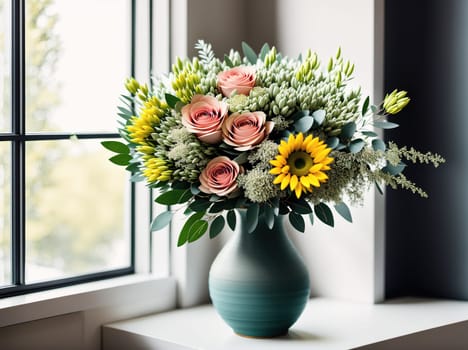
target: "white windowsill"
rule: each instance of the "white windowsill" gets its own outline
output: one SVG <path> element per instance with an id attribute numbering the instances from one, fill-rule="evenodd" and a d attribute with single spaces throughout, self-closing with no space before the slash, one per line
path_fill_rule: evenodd
<path id="1" fill-rule="evenodd" d="M 271 350 L 294 349 L 302 349 L 339 350 L 360 347 L 365 349 L 460 349 L 468 343 L 468 302 L 409 298 L 392 300 L 383 304 L 374 305 L 350 303 L 328 299 L 317 298 L 311 299 L 304 313 L 290 331 L 288 336 L 270 339 L 254 339 L 237 336 L 218 316 L 212 306 L 208 305 L 187 309 L 177 310 L 110 324 L 103 327 L 103 349 L 165 349 L 169 350 L 196 349 L 202 350 L 267 349 Z"/>
<path id="2" fill-rule="evenodd" d="M 146 274 L 136 274 L 127 276 L 80 284 L 72 286 L 0 299 L 0 327 L 12 325 L 44 318 L 116 304 L 128 303 L 142 298 L 157 298 L 157 295 L 175 295 L 176 281 L 172 278 L 159 278 Z"/>

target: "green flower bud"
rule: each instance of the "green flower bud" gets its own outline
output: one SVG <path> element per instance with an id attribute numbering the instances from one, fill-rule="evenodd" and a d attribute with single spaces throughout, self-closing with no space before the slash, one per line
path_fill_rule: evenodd
<path id="1" fill-rule="evenodd" d="M 133 78 L 128 78 L 125 83 L 125 86 L 128 91 L 134 96 L 140 87 L 139 83 Z"/>
<path id="2" fill-rule="evenodd" d="M 407 91 L 399 91 L 396 89 L 391 93 L 386 95 L 383 103 L 383 107 L 386 112 L 390 114 L 395 114 L 399 112 L 410 102 L 410 98 L 407 97 Z"/>

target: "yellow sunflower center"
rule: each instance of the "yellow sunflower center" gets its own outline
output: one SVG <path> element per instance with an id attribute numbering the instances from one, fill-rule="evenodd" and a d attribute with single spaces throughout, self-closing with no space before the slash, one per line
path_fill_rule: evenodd
<path id="1" fill-rule="evenodd" d="M 304 176 L 308 174 L 309 170 L 313 165 L 313 160 L 309 154 L 300 150 L 299 152 L 293 152 L 288 158 L 287 164 L 289 165 L 290 169 L 290 173 L 297 176 Z"/>
<path id="2" fill-rule="evenodd" d="M 330 169 L 329 164 L 333 163 L 333 158 L 328 156 L 331 151 L 324 142 L 317 137 L 313 138 L 310 134 L 304 139 L 303 133 L 298 133 L 295 137 L 292 133 L 289 137 L 287 142 L 282 140 L 278 148 L 279 153 L 274 160 L 269 161 L 274 166 L 270 171 L 271 174 L 277 175 L 273 183 L 280 185 L 281 190 L 285 190 L 289 187 L 290 191 L 294 191 L 298 199 L 305 192 L 312 192 L 313 187 L 320 187 L 321 183 L 325 183 L 328 178 L 325 172 Z"/>

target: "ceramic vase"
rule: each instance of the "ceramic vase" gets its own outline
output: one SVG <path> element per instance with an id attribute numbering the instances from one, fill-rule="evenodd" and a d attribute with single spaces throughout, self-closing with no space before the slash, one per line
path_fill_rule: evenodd
<path id="1" fill-rule="evenodd" d="M 303 260 L 286 234 L 282 215 L 275 218 L 274 226 L 270 230 L 261 218 L 257 227 L 251 234 L 246 231 L 246 210 L 238 210 L 236 230 L 234 235 L 222 249 L 212 264 L 209 275 L 209 291 L 214 307 L 227 324 L 239 335 L 254 337 L 273 337 L 286 334 L 302 313 L 308 300 L 310 291 L 310 285 L 308 272 Z"/>

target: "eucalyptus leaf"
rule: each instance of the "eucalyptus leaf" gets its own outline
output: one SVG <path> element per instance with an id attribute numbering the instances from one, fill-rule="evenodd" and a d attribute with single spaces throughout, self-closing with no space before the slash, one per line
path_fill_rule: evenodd
<path id="1" fill-rule="evenodd" d="M 373 114 L 376 114 L 378 111 L 378 107 L 374 105 L 371 105 L 370 108 Z"/>
<path id="2" fill-rule="evenodd" d="M 335 150 L 339 151 L 345 149 L 347 146 L 341 143 L 339 143 L 335 148 Z"/>
<path id="3" fill-rule="evenodd" d="M 312 210 L 309 204 L 305 199 L 301 198 L 297 199 L 295 198 L 289 203 L 292 210 L 293 211 L 299 214 L 308 214 L 312 212 Z"/>
<path id="4" fill-rule="evenodd" d="M 197 184 L 191 184 L 190 189 L 191 193 L 194 195 L 196 195 L 200 193 L 201 191 L 199 189 L 199 185 Z"/>
<path id="5" fill-rule="evenodd" d="M 378 128 L 386 129 L 390 129 L 397 128 L 399 125 L 395 123 L 386 121 L 374 121 L 373 125 Z"/>
<path id="6" fill-rule="evenodd" d="M 341 202 L 334 205 L 335 209 L 345 220 L 346 220 L 351 223 L 352 223 L 352 218 L 351 213 L 349 208 L 345 203 Z"/>
<path id="7" fill-rule="evenodd" d="M 229 210 L 226 216 L 227 222 L 230 229 L 234 231 L 236 227 L 236 218 L 235 211 L 233 210 Z"/>
<path id="8" fill-rule="evenodd" d="M 192 202 L 188 207 L 193 211 L 196 212 L 205 211 L 211 206 L 212 202 L 204 198 L 198 198 Z"/>
<path id="9" fill-rule="evenodd" d="M 376 139 L 372 140 L 372 146 L 375 151 L 379 150 L 381 151 L 385 151 L 386 147 L 385 143 L 380 139 Z"/>
<path id="10" fill-rule="evenodd" d="M 151 224 L 151 232 L 160 230 L 167 226 L 171 221 L 173 214 L 171 211 L 165 211 L 160 214 L 155 218 L 153 220 Z"/>
<path id="11" fill-rule="evenodd" d="M 117 165 L 123 166 L 127 166 L 132 158 L 130 155 L 126 154 L 118 154 L 108 159 L 111 161 L 111 162 Z"/>
<path id="12" fill-rule="evenodd" d="M 365 142 L 361 139 L 356 139 L 350 142 L 349 149 L 351 153 L 357 153 L 361 151 L 365 145 Z"/>
<path id="13" fill-rule="evenodd" d="M 370 99 L 368 95 L 364 102 L 361 113 L 363 117 L 367 112 L 369 107 L 369 105 Z"/>
<path id="14" fill-rule="evenodd" d="M 146 178 L 140 173 L 136 173 L 138 174 L 135 174 L 130 177 L 130 181 L 133 182 L 140 182 L 145 180 Z"/>
<path id="15" fill-rule="evenodd" d="M 314 206 L 314 211 L 319 220 L 320 220 L 327 225 L 334 227 L 334 219 L 333 214 L 330 208 L 324 203 L 320 203 Z"/>
<path id="16" fill-rule="evenodd" d="M 350 139 L 354 134 L 356 130 L 356 126 L 355 122 L 350 122 L 342 126 L 341 131 L 341 135 L 343 138 Z"/>
<path id="17" fill-rule="evenodd" d="M 248 207 L 246 215 L 246 225 L 247 231 L 248 233 L 252 233 L 256 228 L 258 224 L 259 210 L 260 208 L 258 203 L 254 203 Z"/>
<path id="18" fill-rule="evenodd" d="M 362 131 L 362 134 L 369 137 L 378 137 L 378 134 L 376 132 L 370 131 Z"/>
<path id="19" fill-rule="evenodd" d="M 313 112 L 312 115 L 317 124 L 320 125 L 324 122 L 326 115 L 326 111 L 321 109 Z"/>
<path id="20" fill-rule="evenodd" d="M 314 214 L 313 212 L 308 215 L 309 217 L 309 218 L 311 225 L 314 225 Z"/>
<path id="21" fill-rule="evenodd" d="M 382 167 L 382 171 L 389 174 L 393 176 L 396 175 L 397 175 L 403 171 L 405 169 L 406 165 L 405 163 L 401 162 L 399 164 L 395 165 L 393 165 L 387 162 L 387 164 L 383 169 Z"/>
<path id="22" fill-rule="evenodd" d="M 311 115 L 309 110 L 302 110 L 293 114 L 291 117 L 292 120 L 296 121 L 303 117 Z"/>
<path id="23" fill-rule="evenodd" d="M 339 145 L 339 138 L 337 137 L 329 137 L 326 141 L 326 143 L 329 148 L 334 149 Z"/>
<path id="24" fill-rule="evenodd" d="M 296 212 L 293 211 L 289 213 L 289 220 L 292 226 L 297 230 L 303 233 L 304 233 L 305 229 L 305 222 L 302 216 L 302 215 L 296 213 Z"/>
<path id="25" fill-rule="evenodd" d="M 169 107 L 174 108 L 175 108 L 177 103 L 180 102 L 181 102 L 179 98 L 171 94 L 165 93 L 165 98 L 167 103 Z"/>
<path id="26" fill-rule="evenodd" d="M 242 42 L 242 47 L 243 53 L 244 55 L 251 64 L 255 65 L 257 61 L 257 56 L 253 49 L 245 42 Z"/>
<path id="27" fill-rule="evenodd" d="M 211 207 L 209 211 L 211 213 L 218 213 L 226 209 L 227 206 L 226 201 L 217 201 L 219 202 L 214 202 L 214 203 Z"/>
<path id="28" fill-rule="evenodd" d="M 315 119 L 309 116 L 306 116 L 299 119 L 293 124 L 296 132 L 300 132 L 305 133 L 309 131 L 312 127 Z"/>
<path id="29" fill-rule="evenodd" d="M 270 51 L 270 47 L 269 47 L 268 43 L 265 43 L 262 47 L 260 52 L 259 57 L 262 60 L 264 60 L 266 56 L 269 52 Z"/>
<path id="30" fill-rule="evenodd" d="M 120 142 L 116 141 L 102 141 L 101 144 L 107 149 L 115 153 L 122 154 L 129 154 L 130 152 L 130 150 L 128 146 Z"/>
<path id="31" fill-rule="evenodd" d="M 211 239 L 215 238 L 223 229 L 225 225 L 225 220 L 223 216 L 221 215 L 219 215 L 211 222 L 209 234 L 210 238 Z"/>

